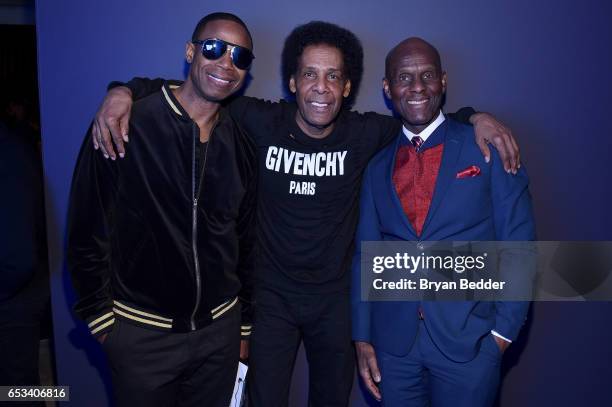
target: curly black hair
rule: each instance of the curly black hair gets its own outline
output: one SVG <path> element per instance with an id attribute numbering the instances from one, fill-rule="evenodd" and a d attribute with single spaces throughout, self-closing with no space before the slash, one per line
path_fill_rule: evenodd
<path id="1" fill-rule="evenodd" d="M 351 93 L 344 101 L 344 106 L 350 108 L 353 104 L 359 89 L 363 71 L 363 49 L 360 41 L 352 32 L 337 25 L 321 21 L 313 21 L 294 28 L 285 41 L 282 56 L 282 73 L 284 85 L 288 94 L 291 94 L 288 87 L 291 76 L 297 72 L 299 58 L 307 46 L 323 44 L 333 46 L 341 51 L 344 59 L 344 70 L 346 75 L 351 82 Z"/>

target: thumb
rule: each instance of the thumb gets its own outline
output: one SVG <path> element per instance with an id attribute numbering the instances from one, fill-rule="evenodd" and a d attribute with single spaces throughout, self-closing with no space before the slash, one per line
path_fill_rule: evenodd
<path id="1" fill-rule="evenodd" d="M 378 367 L 376 358 L 372 357 L 369 361 L 369 368 L 373 379 L 376 383 L 380 383 L 381 379 L 381 376 L 380 371 Z"/>

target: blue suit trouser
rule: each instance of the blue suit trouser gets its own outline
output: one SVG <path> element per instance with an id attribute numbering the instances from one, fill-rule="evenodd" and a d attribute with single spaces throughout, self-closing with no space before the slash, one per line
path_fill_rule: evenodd
<path id="1" fill-rule="evenodd" d="M 480 407 L 491 406 L 495 399 L 499 383 L 501 352 L 492 335 L 488 335 L 482 340 L 480 350 L 473 360 L 466 362 L 456 362 L 449 359 L 439 350 L 432 340 L 423 321 L 421 320 L 415 342 L 407 356 L 393 355 L 377 350 L 377 357 L 382 378 L 381 384 L 382 404 L 386 407 L 419 407 L 423 406 L 442 407 Z"/>

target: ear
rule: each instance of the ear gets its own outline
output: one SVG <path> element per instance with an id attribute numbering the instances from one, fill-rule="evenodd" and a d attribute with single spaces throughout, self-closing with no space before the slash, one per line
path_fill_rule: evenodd
<path id="1" fill-rule="evenodd" d="M 343 93 L 343 97 L 346 98 L 349 96 L 351 89 L 351 81 L 349 80 L 348 79 L 345 83 Z"/>
<path id="2" fill-rule="evenodd" d="M 187 42 L 186 44 L 185 53 L 185 57 L 186 61 L 190 64 L 192 63 L 195 55 L 196 50 L 195 48 L 195 44 L 191 43 L 192 42 Z"/>
<path id="3" fill-rule="evenodd" d="M 387 78 L 383 78 L 383 89 L 385 94 L 388 99 L 391 99 L 390 89 L 389 84 L 389 82 Z"/>
<path id="4" fill-rule="evenodd" d="M 447 73 L 445 72 L 443 72 L 441 80 L 443 91 L 443 93 L 445 93 L 447 89 Z"/>
<path id="5" fill-rule="evenodd" d="M 297 90 L 296 83 L 295 84 L 295 79 L 294 75 L 291 75 L 289 82 L 289 88 L 291 92 L 295 94 Z"/>

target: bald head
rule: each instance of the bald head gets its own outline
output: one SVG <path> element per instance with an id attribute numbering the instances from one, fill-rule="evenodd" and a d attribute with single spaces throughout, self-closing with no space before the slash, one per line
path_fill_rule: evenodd
<path id="1" fill-rule="evenodd" d="M 440 112 L 444 94 L 446 90 L 447 80 L 446 73 L 442 71 L 440 55 L 436 49 L 429 43 L 419 38 L 408 38 L 397 45 L 388 54 L 385 63 L 385 77 L 383 81 L 383 88 L 387 97 L 392 101 L 395 112 L 401 116 L 404 126 L 414 133 L 418 133 L 424 129 L 437 117 Z"/>
<path id="2" fill-rule="evenodd" d="M 438 70 L 442 71 L 440 54 L 435 47 L 423 39 L 416 37 L 412 37 L 404 40 L 391 49 L 387 55 L 385 61 L 385 76 L 389 79 L 392 75 L 392 71 L 397 64 L 399 60 L 403 59 L 410 55 L 426 55 L 434 62 Z"/>

